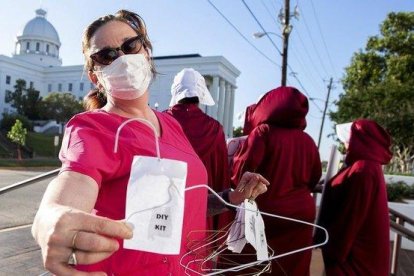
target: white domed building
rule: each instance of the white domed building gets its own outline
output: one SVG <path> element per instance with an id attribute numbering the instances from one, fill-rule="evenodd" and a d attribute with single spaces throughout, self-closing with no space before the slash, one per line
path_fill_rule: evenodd
<path id="1" fill-rule="evenodd" d="M 35 64 L 46 66 L 61 66 L 62 63 L 59 57 L 59 49 L 61 45 L 58 33 L 51 23 L 46 18 L 46 11 L 42 9 L 38 9 L 36 12 L 36 17 L 28 22 L 23 29 L 22 34 L 17 36 L 17 41 L 15 45 L 15 52 L 14 57 Z"/>
<path id="2" fill-rule="evenodd" d="M 14 53 L 11 57 L 0 54 L 0 120 L 3 113 L 10 113 L 15 111 L 5 100 L 6 91 L 13 91 L 17 79 L 24 79 L 27 85 L 36 88 L 42 97 L 52 92 L 70 92 L 80 99 L 84 97 L 90 89 L 94 87 L 83 71 L 83 65 L 63 66 L 59 51 L 61 44 L 58 32 L 46 18 L 47 12 L 42 9 L 37 9 L 35 17 L 28 22 L 17 36 Z M 215 56 L 203 57 L 198 54 L 191 54 L 187 55 L 154 57 L 157 70 L 160 73 L 151 85 L 150 105 L 159 110 L 167 109 L 171 99 L 170 88 L 175 74 L 184 68 L 193 68 L 201 73 L 205 78 L 210 91 L 216 104 L 211 107 L 202 107 L 205 112 L 222 123 L 227 137 L 232 137 L 234 103 L 236 80 L 240 73 L 238 69 L 222 56 Z"/>

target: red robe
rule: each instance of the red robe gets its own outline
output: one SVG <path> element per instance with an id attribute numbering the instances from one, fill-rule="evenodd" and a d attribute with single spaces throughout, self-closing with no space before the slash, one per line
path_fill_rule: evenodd
<path id="1" fill-rule="evenodd" d="M 251 121 L 254 128 L 240 150 L 234 158 L 233 173 L 232 181 L 237 182 L 245 171 L 253 171 L 261 174 L 270 181 L 270 185 L 267 192 L 259 196 L 256 200 L 260 210 L 271 213 L 311 222 L 315 220 L 315 204 L 310 192 L 318 182 L 321 176 L 321 163 L 317 147 L 311 137 L 302 130 L 306 127 L 305 117 L 308 111 L 308 102 L 306 97 L 296 89 L 289 87 L 281 87 L 267 93 L 259 102 L 251 115 Z M 277 255 L 312 245 L 312 227 L 284 220 L 263 216 L 265 223 L 265 229 L 268 243 Z M 309 275 L 309 269 L 311 257 L 311 250 L 283 257 L 272 262 L 272 275 Z"/>
<path id="2" fill-rule="evenodd" d="M 196 104 L 177 104 L 166 111 L 166 112 L 174 117 L 180 124 L 189 141 L 207 169 L 208 175 L 208 185 L 217 192 L 220 192 L 230 187 L 230 177 L 229 173 L 227 147 L 223 127 L 218 121 L 204 113 Z M 214 226 L 209 225 L 215 229 L 219 227 L 215 221 Z M 223 220 L 228 222 L 228 217 Z"/>
<path id="3" fill-rule="evenodd" d="M 391 160 L 390 143 L 390 137 L 378 124 L 369 120 L 356 120 L 351 127 L 351 135 L 347 155 L 345 161 L 346 167 L 330 180 L 326 187 L 321 211 L 319 224 L 327 228 L 329 235 L 329 241 L 322 249 L 327 275 L 368 275 L 382 276 L 389 275 L 389 217 L 387 201 L 386 185 L 380 164 L 386 164 Z"/>
<path id="4" fill-rule="evenodd" d="M 246 108 L 245 115 L 245 119 L 243 129 L 243 135 L 249 135 L 250 133 L 253 129 L 252 121 L 252 116 L 255 108 L 257 104 L 252 104 Z"/>

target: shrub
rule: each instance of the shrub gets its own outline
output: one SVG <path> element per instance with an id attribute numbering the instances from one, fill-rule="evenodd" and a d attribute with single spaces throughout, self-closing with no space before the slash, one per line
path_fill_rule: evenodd
<path id="1" fill-rule="evenodd" d="M 0 129 L 7 131 L 9 131 L 12 127 L 15 124 L 16 120 L 20 120 L 22 122 L 23 126 L 23 128 L 25 128 L 29 131 L 33 130 L 33 125 L 28 118 L 22 115 L 18 114 L 13 114 L 3 113 L 2 115 L 3 117 L 0 123 Z"/>
<path id="2" fill-rule="evenodd" d="M 402 181 L 397 181 L 399 182 L 388 183 L 387 185 L 387 189 L 388 201 L 398 202 L 402 202 L 404 198 L 405 199 L 414 199 L 414 185 L 409 185 Z"/>

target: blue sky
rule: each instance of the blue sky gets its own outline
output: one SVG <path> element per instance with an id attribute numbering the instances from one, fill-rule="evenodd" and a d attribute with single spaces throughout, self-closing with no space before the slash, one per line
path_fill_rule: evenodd
<path id="1" fill-rule="evenodd" d="M 41 6 L 48 12 L 47 18 L 57 29 L 62 44 L 60 54 L 64 65 L 84 64 L 81 52 L 81 35 L 84 28 L 97 17 L 114 12 L 122 8 L 132 10 L 140 14 L 146 22 L 154 48 L 154 56 L 198 53 L 204 56 L 223 55 L 241 71 L 237 84 L 234 125 L 238 127 L 237 114 L 243 111 L 246 106 L 256 101 L 261 94 L 279 86 L 281 73 L 281 56 L 267 38 L 255 39 L 252 34 L 261 30 L 241 0 L 210 0 L 238 29 L 249 41 L 269 58 L 272 62 L 265 58 L 250 45 L 226 22 L 207 0 L 119 0 L 115 1 L 101 0 L 91 0 L 87 1 L 75 0 L 44 1 L 22 0 L 3 1 L 0 11 L 0 54 L 11 56 L 16 36 L 23 28 L 26 23 L 35 16 L 35 10 Z M 353 53 L 364 47 L 368 37 L 379 33 L 379 25 L 390 11 L 414 11 L 414 0 L 341 0 L 337 1 L 321 0 L 291 0 L 291 11 L 298 5 L 299 19 L 291 18 L 292 30 L 289 43 L 289 65 L 297 75 L 302 87 L 292 76 L 288 75 L 288 84 L 296 87 L 314 98 L 325 99 L 329 77 L 334 78 L 336 88 L 331 91 L 331 103 L 343 91 L 339 81 L 343 75 L 345 67 L 349 65 Z M 285 1 L 279 0 L 244 0 L 266 31 L 281 34 L 281 29 L 277 16 Z M 315 105 L 311 103 L 308 118 L 308 126 L 306 130 L 317 143 L 322 114 Z M 321 146 L 322 159 L 328 159 L 330 145 L 335 142 L 326 136 L 333 131 L 333 125 L 328 119 L 325 123 Z M 277 47 L 282 50 L 282 40 L 275 35 L 270 35 Z M 323 109 L 323 100 L 314 100 L 319 109 Z M 328 108 L 335 109 L 332 103 Z"/>

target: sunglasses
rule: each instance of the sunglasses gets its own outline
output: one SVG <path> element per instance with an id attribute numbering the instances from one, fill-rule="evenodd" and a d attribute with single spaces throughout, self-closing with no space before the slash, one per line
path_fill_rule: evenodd
<path id="1" fill-rule="evenodd" d="M 108 65 L 110 64 L 120 56 L 118 51 L 121 51 L 125 54 L 134 54 L 138 53 L 141 49 L 143 45 L 143 39 L 141 35 L 127 39 L 125 42 L 123 42 L 121 46 L 117 48 L 114 48 L 106 47 L 99 51 L 91 55 L 90 56 L 91 59 L 96 62 L 103 65 Z"/>

